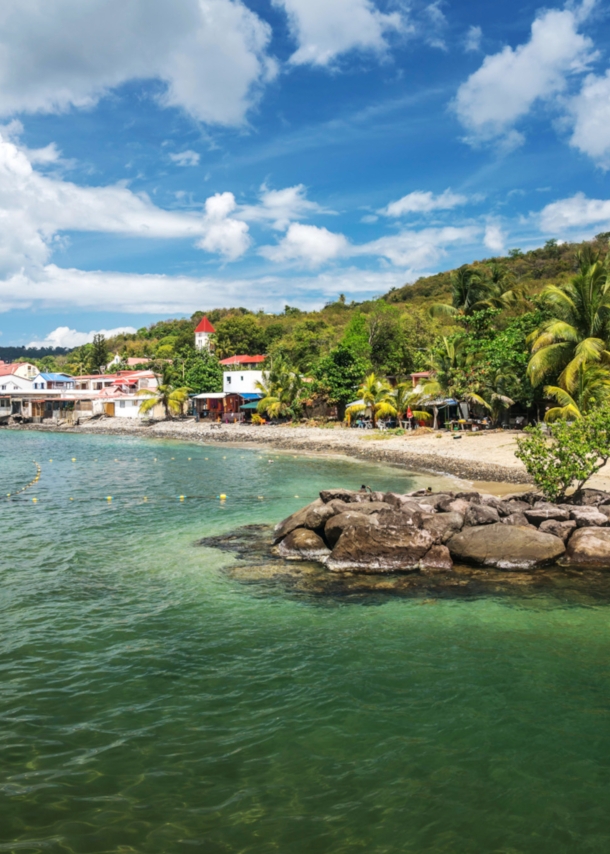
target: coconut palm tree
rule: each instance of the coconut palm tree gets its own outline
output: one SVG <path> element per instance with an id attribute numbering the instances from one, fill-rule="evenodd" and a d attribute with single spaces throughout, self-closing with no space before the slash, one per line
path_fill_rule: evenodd
<path id="1" fill-rule="evenodd" d="M 257 409 L 260 413 L 267 414 L 270 418 L 288 417 L 295 418 L 299 416 L 306 396 L 302 378 L 299 373 L 288 368 L 283 361 L 278 359 L 269 372 L 264 373 L 262 381 L 255 384 L 257 388 L 263 396 L 257 405 Z"/>
<path id="2" fill-rule="evenodd" d="M 607 404 L 610 400 L 610 371 L 602 365 L 596 364 L 586 364 L 580 366 L 574 377 L 574 381 L 569 391 L 561 386 L 545 386 L 544 391 L 547 396 L 555 399 L 559 405 L 548 410 L 545 415 L 545 422 L 551 422 L 562 419 L 569 420 L 574 420 L 582 418 L 582 416 L 601 404 Z"/>
<path id="3" fill-rule="evenodd" d="M 185 387 L 179 388 L 175 388 L 170 384 L 163 384 L 154 389 L 142 389 L 137 392 L 137 396 L 147 396 L 140 405 L 139 410 L 140 414 L 144 414 L 151 411 L 159 404 L 163 405 L 166 419 L 172 418 L 175 415 L 179 415 L 183 413 L 185 405 L 188 400 L 188 395 L 189 389 Z"/>
<path id="4" fill-rule="evenodd" d="M 450 274 L 452 294 L 452 304 L 436 304 L 430 307 L 430 313 L 434 316 L 450 316 L 469 315 L 475 310 L 481 296 L 482 283 L 480 274 L 470 266 L 464 265 Z"/>
<path id="5" fill-rule="evenodd" d="M 530 336 L 532 343 L 532 355 L 528 367 L 528 375 L 533 386 L 538 385 L 546 376 L 559 374 L 558 386 L 569 392 L 575 386 L 579 369 L 591 363 L 610 364 L 610 352 L 607 347 L 610 317 L 610 282 L 607 269 L 590 250 L 578 254 L 580 270 L 569 282 L 547 286 L 542 294 L 543 301 L 554 313 L 553 318 L 547 321 Z"/>
<path id="6" fill-rule="evenodd" d="M 346 412 L 349 417 L 360 412 L 370 413 L 374 429 L 376 427 L 377 419 L 396 415 L 397 411 L 391 385 L 386 381 L 380 379 L 372 372 L 365 379 L 358 393 L 363 402 L 353 404 L 347 408 Z"/>
<path id="7" fill-rule="evenodd" d="M 502 265 L 495 262 L 491 262 L 486 265 L 487 273 L 481 284 L 478 301 L 474 307 L 475 311 L 488 308 L 495 309 L 502 309 L 513 308 L 528 303 L 528 292 L 526 286 L 518 284 L 513 273 Z"/>
<path id="8" fill-rule="evenodd" d="M 398 417 L 406 418 L 406 414 L 410 409 L 412 417 L 419 421 L 423 420 L 427 422 L 431 418 L 430 413 L 424 410 L 418 410 L 414 408 L 420 401 L 420 394 L 408 383 L 399 383 L 393 391 L 395 409 Z"/>

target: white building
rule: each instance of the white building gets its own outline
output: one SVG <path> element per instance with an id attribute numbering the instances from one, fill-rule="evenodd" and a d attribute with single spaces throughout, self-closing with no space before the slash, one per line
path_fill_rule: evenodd
<path id="1" fill-rule="evenodd" d="M 255 370 L 238 370 L 236 371 L 227 371 L 223 372 L 223 390 L 225 393 L 248 394 L 260 394 L 260 390 L 257 387 L 257 383 L 262 382 L 264 372 Z"/>
<path id="2" fill-rule="evenodd" d="M 203 317 L 195 330 L 195 345 L 196 349 L 200 350 L 207 349 L 209 352 L 212 348 L 210 336 L 215 333 L 215 329 L 207 318 L 208 317 Z"/>

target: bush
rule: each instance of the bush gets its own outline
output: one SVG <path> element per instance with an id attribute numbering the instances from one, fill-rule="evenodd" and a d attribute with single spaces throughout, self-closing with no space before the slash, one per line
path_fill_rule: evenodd
<path id="1" fill-rule="evenodd" d="M 550 426 L 548 434 L 544 433 L 541 425 L 526 429 L 526 436 L 517 440 L 518 449 L 514 453 L 525 465 L 527 471 L 533 478 L 536 485 L 548 500 L 559 501 L 564 500 L 568 490 L 573 487 L 578 492 L 590 477 L 606 464 L 610 456 L 610 408 L 601 407 L 573 422 L 559 421 Z"/>
<path id="2" fill-rule="evenodd" d="M 266 422 L 264 418 L 259 414 L 258 413 L 254 413 L 251 419 L 251 423 L 258 425 L 265 424 Z"/>

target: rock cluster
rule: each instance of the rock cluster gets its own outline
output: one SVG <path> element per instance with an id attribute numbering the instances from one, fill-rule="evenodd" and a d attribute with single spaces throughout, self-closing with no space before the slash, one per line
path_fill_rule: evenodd
<path id="1" fill-rule="evenodd" d="M 550 504 L 537 492 L 508 495 L 501 499 L 476 492 L 434 493 L 423 490 L 405 494 L 333 489 L 322 491 L 317 500 L 288 517 L 276 526 L 274 541 L 281 556 L 294 560 L 313 560 L 321 562 L 332 572 L 353 572 L 376 573 L 398 572 L 444 573 L 452 571 L 454 561 L 505 570 L 529 570 L 555 563 L 570 567 L 610 569 L 610 494 L 596 490 L 583 490 L 568 504 Z"/>

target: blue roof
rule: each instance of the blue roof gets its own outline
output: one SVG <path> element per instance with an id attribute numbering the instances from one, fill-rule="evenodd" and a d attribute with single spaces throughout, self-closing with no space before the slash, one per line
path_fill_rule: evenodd
<path id="1" fill-rule="evenodd" d="M 262 398 L 262 394 L 252 393 L 239 393 L 242 398 L 246 400 L 258 400 Z"/>
<path id="2" fill-rule="evenodd" d="M 57 373 L 41 373 L 41 375 L 46 381 L 57 382 L 63 382 L 67 381 L 74 382 L 74 377 L 65 374 Z"/>

